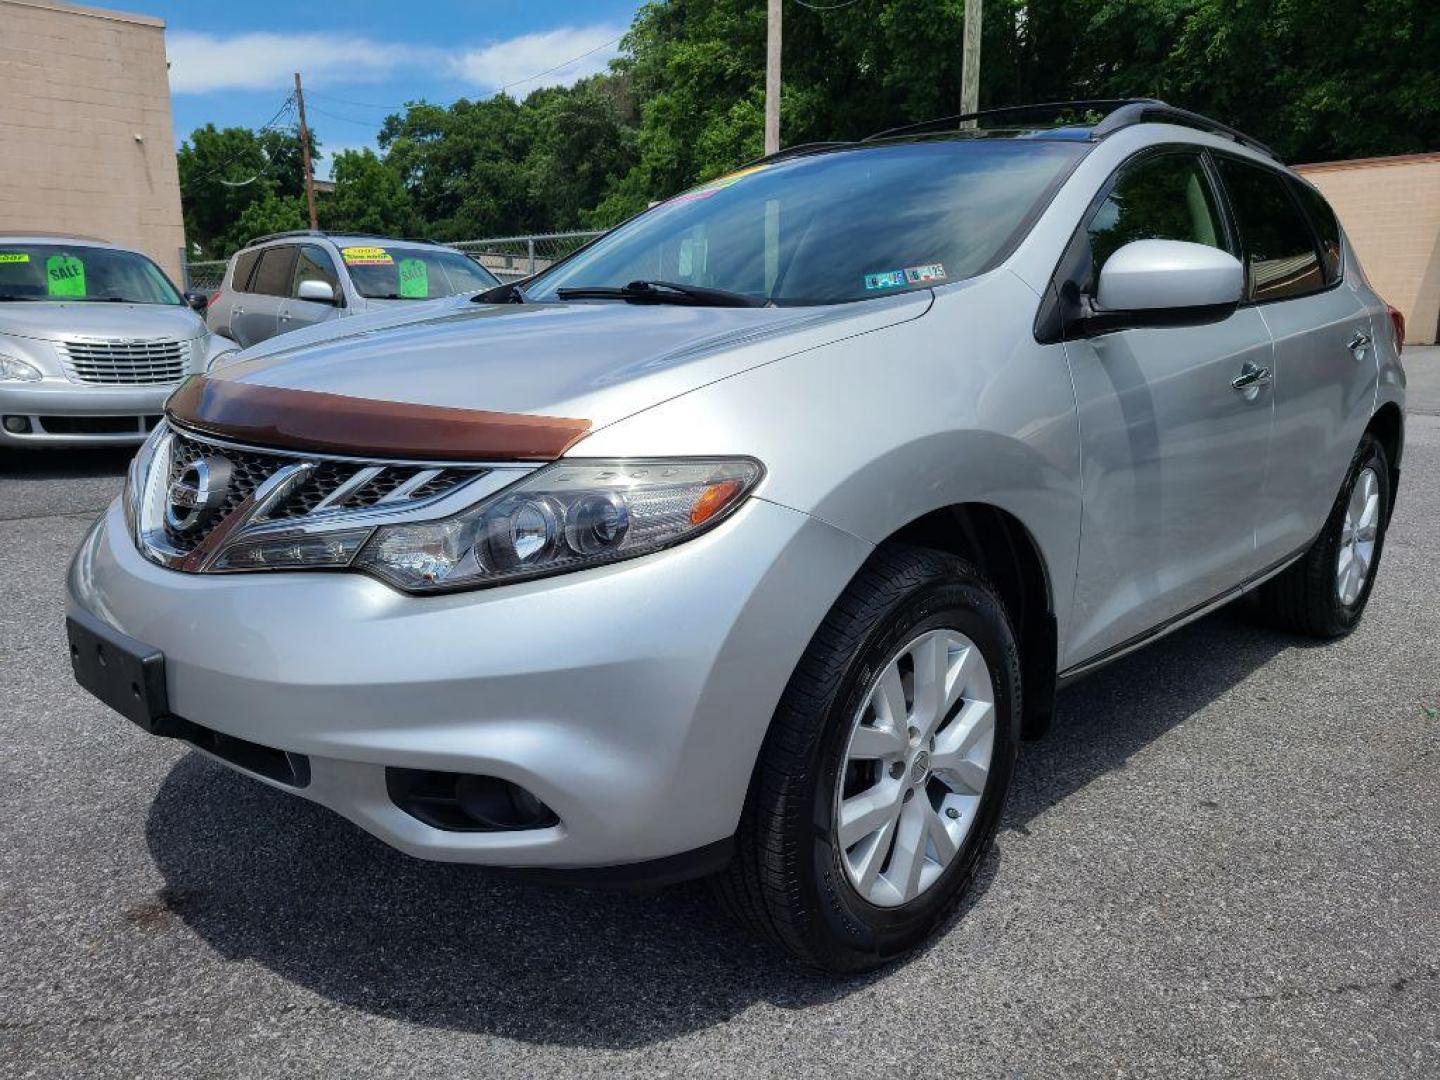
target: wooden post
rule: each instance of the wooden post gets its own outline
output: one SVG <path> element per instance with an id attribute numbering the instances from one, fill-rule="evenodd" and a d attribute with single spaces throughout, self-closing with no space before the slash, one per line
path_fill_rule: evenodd
<path id="1" fill-rule="evenodd" d="M 310 229 L 314 231 L 318 230 L 313 171 L 310 150 L 310 145 L 300 72 L 296 72 L 294 76 L 296 100 L 298 109 L 299 128 Z"/>
<path id="2" fill-rule="evenodd" d="M 964 11 L 962 66 L 962 82 L 960 110 L 962 114 L 971 114 L 980 110 L 978 100 L 981 46 L 982 0 L 966 0 Z M 976 121 L 964 121 L 961 126 L 972 128 L 976 126 Z"/>
<path id="3" fill-rule="evenodd" d="M 767 155 L 779 152 L 780 146 L 781 48 L 782 40 L 782 0 L 768 0 L 765 133 L 765 151 Z"/>

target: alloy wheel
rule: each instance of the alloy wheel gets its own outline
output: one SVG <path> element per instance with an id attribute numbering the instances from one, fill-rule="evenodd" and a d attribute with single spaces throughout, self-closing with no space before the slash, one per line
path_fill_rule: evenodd
<path id="1" fill-rule="evenodd" d="M 1341 538 L 1335 573 L 1335 583 L 1338 599 L 1348 607 L 1357 601 L 1369 577 L 1373 564 L 1380 517 L 1380 482 L 1373 468 L 1367 467 L 1360 472 L 1351 491 L 1342 525 Z"/>
<path id="2" fill-rule="evenodd" d="M 865 900 L 879 907 L 894 907 L 913 901 L 935 883 L 961 850 L 979 812 L 990 768 L 995 736 L 994 690 L 986 660 L 973 641 L 955 629 L 938 629 L 921 634 L 891 656 L 872 685 L 853 722 L 839 777 L 833 829 L 848 881 Z"/>

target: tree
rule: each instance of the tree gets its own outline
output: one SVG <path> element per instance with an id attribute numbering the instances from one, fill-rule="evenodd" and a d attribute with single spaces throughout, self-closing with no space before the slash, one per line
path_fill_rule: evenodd
<path id="1" fill-rule="evenodd" d="M 281 232 L 306 228 L 308 224 L 308 212 L 304 200 L 297 196 L 278 196 L 272 191 L 267 191 L 261 198 L 251 202 L 242 212 L 225 237 L 225 247 L 232 253 L 260 236 Z"/>
<path id="2" fill-rule="evenodd" d="M 317 213 L 322 227 L 330 230 L 364 232 L 393 236 L 418 236 L 424 233 L 424 225 L 416 211 L 410 194 L 396 169 L 381 160 L 369 149 L 343 151 L 334 159 L 332 173 L 335 190 L 321 199 Z"/>

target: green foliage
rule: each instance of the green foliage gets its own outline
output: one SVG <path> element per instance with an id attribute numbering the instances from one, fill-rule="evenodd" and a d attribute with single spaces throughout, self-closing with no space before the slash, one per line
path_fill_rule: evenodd
<path id="1" fill-rule="evenodd" d="M 234 225 L 226 235 L 226 247 L 231 253 L 259 236 L 285 231 L 307 228 L 308 214 L 304 198 L 300 196 L 278 196 L 268 190 L 261 198 L 250 203 L 241 213 Z"/>
<path id="2" fill-rule="evenodd" d="M 758 0 L 652 0 L 638 11 L 612 72 L 569 87 L 439 106 L 417 101 L 386 120 L 378 140 L 384 157 L 342 155 L 334 171 L 338 191 L 321 202 L 321 220 L 339 227 L 462 238 L 612 225 L 650 204 L 761 155 L 766 6 Z M 1289 161 L 1311 161 L 1440 149 L 1440 5 L 1433 0 L 984 0 L 981 84 L 982 106 L 1097 97 L 1158 97 L 1226 121 L 1273 145 Z M 829 12 L 786 4 L 782 128 L 786 144 L 854 138 L 897 125 L 958 112 L 964 0 L 862 0 Z M 238 220 L 288 220 L 300 187 L 299 145 L 293 133 L 207 127 L 195 131 L 179 153 L 189 239 L 220 255 L 239 233 Z"/>
<path id="3" fill-rule="evenodd" d="M 339 231 L 363 232 L 394 236 L 420 236 L 424 226 L 415 209 L 412 198 L 396 169 L 381 160 L 367 148 L 359 151 L 346 150 L 334 158 L 332 170 L 335 192 L 320 199 L 318 210 L 319 223 L 323 228 Z"/>

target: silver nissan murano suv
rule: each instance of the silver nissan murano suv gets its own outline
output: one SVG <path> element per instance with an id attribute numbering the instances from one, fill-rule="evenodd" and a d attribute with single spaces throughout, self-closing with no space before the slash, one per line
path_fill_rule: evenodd
<path id="1" fill-rule="evenodd" d="M 976 875 L 1000 821 L 1021 741 L 1046 730 L 1059 686 L 1254 589 L 1257 609 L 1291 632 L 1333 639 L 1355 628 L 1370 595 L 1398 485 L 1403 439 L 1402 321 L 1371 289 L 1325 199 L 1257 142 L 1216 122 L 1151 101 L 1092 103 L 1046 127 L 1035 110 L 915 126 L 859 142 L 796 147 L 659 204 L 537 276 L 406 324 L 264 344 L 182 385 L 130 470 L 126 490 L 86 537 L 69 572 L 68 640 L 78 682 L 147 731 L 179 739 L 263 782 L 326 805 L 397 848 L 423 858 L 518 868 L 562 879 L 642 885 L 710 874 L 736 915 L 813 967 L 857 971 L 906 952 L 942 925 Z"/>

